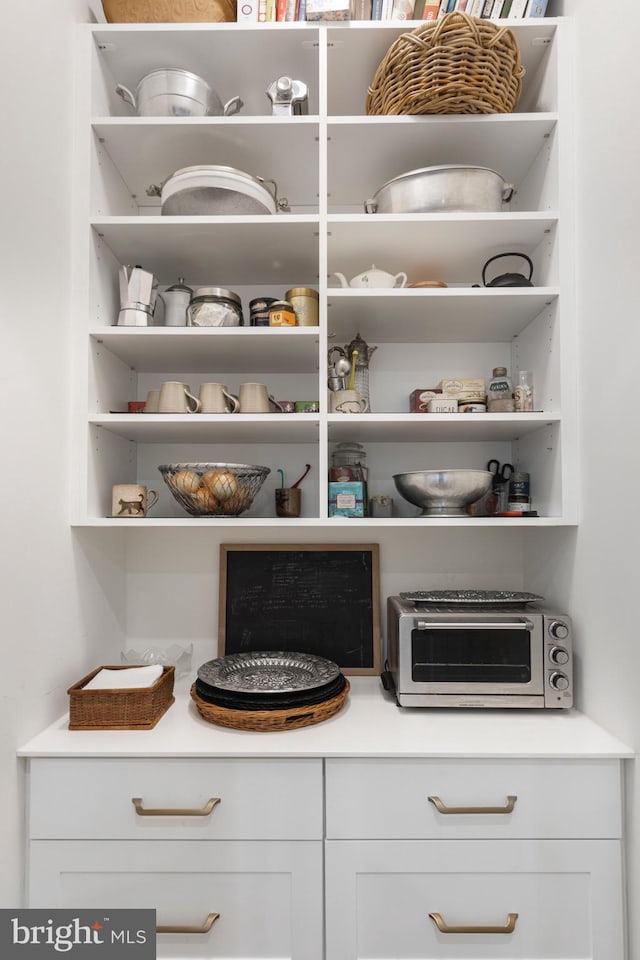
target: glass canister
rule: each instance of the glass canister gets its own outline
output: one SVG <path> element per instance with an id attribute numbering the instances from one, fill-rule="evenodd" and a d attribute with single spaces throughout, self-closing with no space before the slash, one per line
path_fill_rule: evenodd
<path id="1" fill-rule="evenodd" d="M 319 323 L 319 292 L 311 288 L 301 287 L 297 287 L 289 290 L 285 293 L 285 300 L 292 304 L 297 318 L 297 324 L 301 326 L 317 326 Z"/>
<path id="2" fill-rule="evenodd" d="M 276 300 L 270 305 L 269 312 L 269 326 L 274 327 L 293 326 L 297 326 L 297 318 L 293 307 L 288 301 Z"/>
<path id="3" fill-rule="evenodd" d="M 366 451 L 361 443 L 353 441 L 337 442 L 331 454 L 332 464 L 330 471 L 330 481 L 349 480 L 366 482 L 368 471 L 366 464 Z"/>
<path id="4" fill-rule="evenodd" d="M 369 346 L 358 332 L 355 338 L 344 348 L 346 355 L 351 362 L 355 361 L 354 388 L 367 403 L 366 413 L 371 409 L 369 382 L 369 366 L 372 355 L 377 350 L 377 346 Z"/>
<path id="5" fill-rule="evenodd" d="M 194 327 L 231 327 L 243 325 L 243 316 L 241 299 L 239 295 L 228 289 L 216 287 L 202 287 L 196 289 L 187 310 L 187 325 Z"/>

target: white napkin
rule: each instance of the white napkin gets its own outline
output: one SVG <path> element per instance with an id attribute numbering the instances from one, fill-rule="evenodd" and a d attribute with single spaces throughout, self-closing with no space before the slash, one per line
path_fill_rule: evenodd
<path id="1" fill-rule="evenodd" d="M 163 668 L 161 664 L 137 667 L 125 668 L 119 670 L 102 668 L 82 689 L 121 689 L 150 687 L 162 676 Z"/>

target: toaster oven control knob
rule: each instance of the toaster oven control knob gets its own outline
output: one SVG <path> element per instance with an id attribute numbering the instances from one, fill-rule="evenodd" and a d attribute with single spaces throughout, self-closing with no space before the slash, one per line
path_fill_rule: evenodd
<path id="1" fill-rule="evenodd" d="M 569 662 L 569 656 L 568 652 L 564 647 L 554 646 L 549 651 L 549 658 L 554 664 L 563 665 Z"/>
<path id="2" fill-rule="evenodd" d="M 549 634 L 556 640 L 565 640 L 569 635 L 569 629 L 567 624 L 562 621 L 554 620 L 549 624 Z"/>
<path id="3" fill-rule="evenodd" d="M 549 682 L 551 687 L 556 690 L 561 691 L 567 690 L 569 687 L 569 680 L 566 675 L 560 672 L 555 672 L 550 675 Z"/>

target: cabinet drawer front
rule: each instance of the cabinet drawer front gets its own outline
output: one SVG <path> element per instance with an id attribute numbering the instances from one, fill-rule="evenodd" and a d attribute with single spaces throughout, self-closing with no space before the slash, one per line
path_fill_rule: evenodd
<path id="1" fill-rule="evenodd" d="M 100 909 L 134 907 L 155 909 L 157 926 L 195 928 L 189 932 L 158 933 L 157 956 L 164 958 L 269 957 L 322 960 L 322 841 L 295 842 L 285 841 L 259 843 L 202 841 L 147 842 L 101 841 L 33 841 L 30 848 L 29 882 L 29 907 Z M 207 931 L 205 921 L 211 913 L 219 915 Z"/>
<path id="2" fill-rule="evenodd" d="M 139 759 L 101 758 L 61 759 L 34 759 L 30 766 L 30 835 L 34 838 L 91 838 L 154 839 L 158 838 L 265 839 L 318 839 L 322 837 L 322 762 L 318 760 Z"/>
<path id="3" fill-rule="evenodd" d="M 418 957 L 428 960 L 476 960 L 481 957 L 493 960 L 576 960 L 623 960 L 621 860 L 620 842 L 614 841 L 475 841 L 326 842 L 327 906 L 327 956 L 334 960 L 401 960 Z M 444 928 L 442 933 L 431 913 Z"/>
<path id="4" fill-rule="evenodd" d="M 617 760 L 541 761 L 495 760 L 403 760 L 333 759 L 326 762 L 326 829 L 328 838 L 358 839 L 447 838 L 601 838 L 621 836 L 620 766 Z"/>

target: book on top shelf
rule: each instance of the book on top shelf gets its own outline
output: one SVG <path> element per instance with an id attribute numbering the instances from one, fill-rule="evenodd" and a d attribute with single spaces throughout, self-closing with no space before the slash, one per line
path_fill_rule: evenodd
<path id="1" fill-rule="evenodd" d="M 513 0 L 510 10 L 508 15 L 510 19 L 520 19 L 524 17 L 528 0 Z"/>
<path id="2" fill-rule="evenodd" d="M 536 18 L 545 16 L 548 4 L 547 0 L 530 0 L 525 15 L 526 18 Z"/>
<path id="3" fill-rule="evenodd" d="M 441 4 L 432 0 L 417 0 L 414 10 L 413 18 L 417 20 L 428 21 L 432 21 L 438 18 L 441 8 Z"/>

